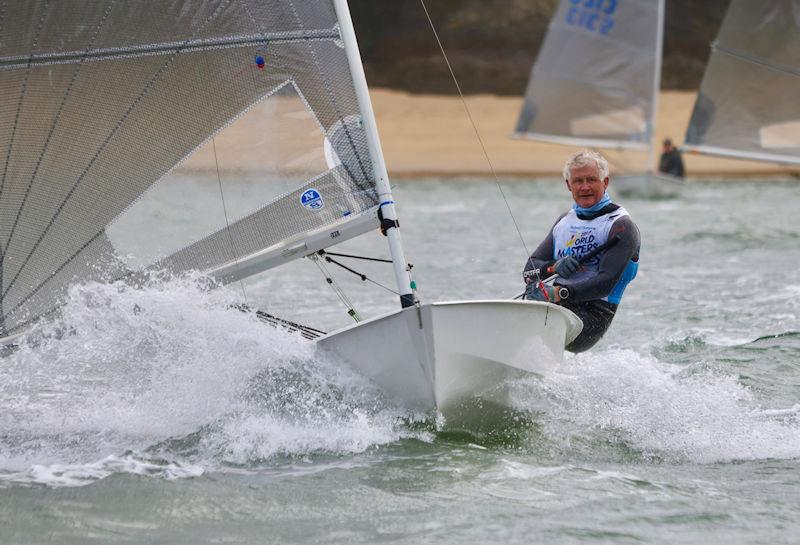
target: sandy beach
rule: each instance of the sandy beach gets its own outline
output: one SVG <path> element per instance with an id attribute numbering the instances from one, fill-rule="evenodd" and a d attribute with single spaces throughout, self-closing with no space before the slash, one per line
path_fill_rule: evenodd
<path id="1" fill-rule="evenodd" d="M 384 89 L 372 89 L 371 96 L 388 170 L 391 178 L 434 177 L 490 177 L 493 169 L 498 177 L 527 179 L 541 177 L 559 177 L 567 156 L 579 148 L 527 140 L 512 139 L 511 135 L 522 104 L 522 97 L 475 95 L 466 97 L 416 94 Z M 320 133 L 316 123 L 298 99 L 264 101 L 256 106 L 255 111 L 293 121 L 264 130 L 263 115 L 242 116 L 215 139 L 216 155 L 207 144 L 180 166 L 181 170 L 212 173 L 218 168 L 238 172 L 258 172 L 267 164 L 281 165 L 285 174 L 301 163 L 315 172 L 327 169 L 323 155 L 308 154 L 308 147 L 318 144 Z M 766 178 L 797 175 L 799 169 L 781 165 L 683 154 L 689 178 L 701 179 Z M 656 143 L 668 137 L 678 144 L 682 142 L 694 103 L 695 93 L 668 91 L 660 95 Z M 643 152 L 601 150 L 610 161 L 611 175 L 645 171 L 648 155 Z M 661 149 L 659 144 L 652 163 L 654 167 Z"/>
<path id="2" fill-rule="evenodd" d="M 371 94 L 389 174 L 394 177 L 443 176 L 491 176 L 491 170 L 461 99 L 455 96 L 416 95 L 384 89 L 372 89 Z M 506 97 L 479 95 L 466 97 L 465 101 L 495 172 L 502 177 L 544 177 L 559 176 L 566 157 L 575 148 L 526 140 L 512 140 L 510 136 L 521 108 L 522 97 Z M 789 175 L 799 170 L 779 165 L 693 155 L 683 155 L 689 177 L 699 178 L 762 177 Z M 660 95 L 657 129 L 657 143 L 670 136 L 677 144 L 682 142 L 695 100 L 695 92 L 667 91 Z M 612 166 L 612 173 L 644 168 L 647 154 L 609 151 L 607 155 Z"/>

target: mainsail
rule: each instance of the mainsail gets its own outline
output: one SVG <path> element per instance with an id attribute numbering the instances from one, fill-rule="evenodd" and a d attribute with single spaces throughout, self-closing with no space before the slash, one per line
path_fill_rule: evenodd
<path id="1" fill-rule="evenodd" d="M 660 79 L 663 0 L 609 0 L 589 2 L 574 0 L 561 0 L 531 73 L 522 109 L 515 131 L 516 136 L 573 145 L 646 150 L 650 146 Z"/>
<path id="2" fill-rule="evenodd" d="M 230 0 L 138 1 L 38 0 L 3 4 L 0 50 L 0 151 L 4 156 L 0 178 L 0 336 L 12 334 L 55 309 L 71 282 L 123 279 L 148 268 L 207 270 L 244 259 L 251 254 L 317 236 L 316 248 L 326 247 L 377 226 L 378 193 L 366 136 L 333 1 L 263 0 L 256 2 Z M 247 180 L 252 190 L 238 197 L 225 194 L 226 182 L 235 176 Z M 144 225 L 159 236 L 132 237 Z M 163 218 L 174 213 L 183 216 L 179 226 Z M 225 135 L 234 127 L 258 129 Z M 285 260 L 306 255 L 277 252 Z"/>
<path id="3" fill-rule="evenodd" d="M 732 0 L 712 50 L 686 135 L 684 149 L 715 155 L 800 165 L 800 112 L 797 103 L 800 86 L 800 3 L 795 0 L 763 0 L 756 2 L 744 0 Z"/>
<path id="4" fill-rule="evenodd" d="M 116 0 L 20 0 L 0 5 L 0 149 L 6 153 L 0 180 L 1 344 L 9 342 L 35 320 L 56 310 L 70 283 L 91 280 L 134 279 L 151 268 L 179 271 L 197 268 L 227 282 L 300 257 L 380 226 L 387 239 L 401 308 L 316 338 L 316 347 L 336 355 L 393 397 L 418 410 L 438 410 L 447 422 L 486 422 L 512 405 L 513 397 L 504 385 L 521 376 L 545 374 L 580 331 L 583 324 L 570 310 L 549 303 L 525 301 L 464 301 L 420 304 L 404 257 L 396 213 L 350 15 L 345 0 L 141 0 L 133 3 Z"/>

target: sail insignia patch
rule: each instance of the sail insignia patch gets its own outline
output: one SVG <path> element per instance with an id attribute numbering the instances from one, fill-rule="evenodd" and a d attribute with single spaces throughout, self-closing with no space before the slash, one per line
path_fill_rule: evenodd
<path id="1" fill-rule="evenodd" d="M 303 206 L 311 210 L 317 211 L 322 209 L 324 206 L 324 202 L 322 197 L 318 190 L 314 188 L 310 188 L 303 192 L 300 198 L 300 201 Z"/>

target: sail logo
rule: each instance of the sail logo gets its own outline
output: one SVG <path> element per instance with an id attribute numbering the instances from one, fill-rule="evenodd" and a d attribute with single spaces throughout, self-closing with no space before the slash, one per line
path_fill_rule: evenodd
<path id="1" fill-rule="evenodd" d="M 571 5 L 567 11 L 565 21 L 568 25 L 582 28 L 591 32 L 595 32 L 604 35 L 608 35 L 614 25 L 613 15 L 617 8 L 618 0 L 571 0 Z"/>
<path id="2" fill-rule="evenodd" d="M 317 211 L 322 209 L 324 206 L 324 202 L 322 197 L 318 190 L 311 188 L 304 191 L 300 197 L 300 201 L 303 206 L 311 210 Z"/>

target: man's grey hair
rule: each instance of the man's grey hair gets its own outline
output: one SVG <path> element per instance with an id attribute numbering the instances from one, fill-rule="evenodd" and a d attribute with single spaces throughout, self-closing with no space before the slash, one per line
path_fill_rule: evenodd
<path id="1" fill-rule="evenodd" d="M 596 165 L 598 169 L 601 181 L 609 176 L 609 165 L 607 160 L 598 152 L 590 150 L 583 150 L 569 157 L 566 163 L 563 172 L 564 180 L 571 181 L 571 170 L 575 168 L 579 168 Z"/>

